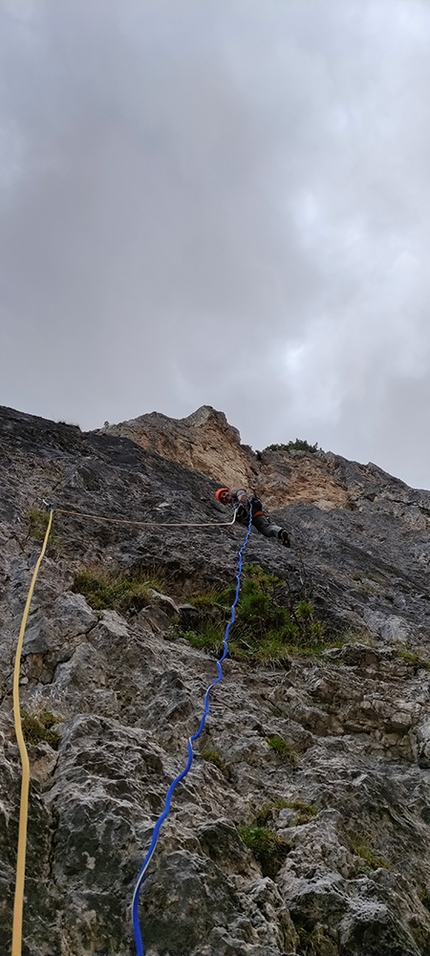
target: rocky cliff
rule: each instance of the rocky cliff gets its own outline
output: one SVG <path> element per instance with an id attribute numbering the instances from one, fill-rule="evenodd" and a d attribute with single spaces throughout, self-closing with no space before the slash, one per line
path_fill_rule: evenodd
<path id="1" fill-rule="evenodd" d="M 295 501 L 313 502 L 324 509 L 349 506 L 344 484 L 332 469 L 325 467 L 331 456 L 302 454 L 288 455 L 274 451 L 269 448 L 262 452 L 254 452 L 249 446 L 241 444 L 239 431 L 228 423 L 225 415 L 209 406 L 203 406 L 186 418 L 177 420 L 155 412 L 115 425 L 107 425 L 100 431 L 106 434 L 129 438 L 144 448 L 153 450 L 169 459 L 233 487 L 257 487 L 268 507 L 282 507 Z"/>
<path id="2" fill-rule="evenodd" d="M 164 527 L 169 522 L 223 522 L 227 514 L 212 497 L 218 482 L 253 486 L 293 535 L 291 551 L 252 532 L 246 553 L 247 574 L 271 583 L 279 621 L 291 614 L 291 632 L 283 650 L 265 658 L 248 653 L 245 639 L 225 665 L 225 678 L 213 693 L 210 715 L 191 772 L 177 791 L 142 891 L 141 922 L 147 956 L 413 956 L 430 953 L 430 677 L 429 628 L 430 492 L 412 490 L 374 465 L 362 466 L 328 453 L 251 452 L 219 412 L 205 408 L 178 423 L 154 414 L 92 434 L 3 408 L 0 412 L 0 697 L 0 952 L 9 953 L 19 806 L 20 768 L 11 712 L 12 671 L 19 625 L 44 526 L 44 499 L 58 508 L 156 524 L 148 527 L 108 523 L 58 513 L 36 589 L 23 649 L 21 697 L 32 771 L 24 923 L 24 956 L 125 956 L 134 952 L 129 921 L 132 889 L 170 782 L 186 762 L 186 738 L 197 729 L 207 684 L 216 676 L 214 648 L 199 646 L 206 614 L 216 623 L 224 613 L 219 596 L 234 578 L 244 527 Z M 125 580 L 136 586 L 129 601 L 124 601 Z M 259 627 L 270 612 L 262 595 Z M 304 629 L 300 615 L 307 614 L 314 631 Z"/>

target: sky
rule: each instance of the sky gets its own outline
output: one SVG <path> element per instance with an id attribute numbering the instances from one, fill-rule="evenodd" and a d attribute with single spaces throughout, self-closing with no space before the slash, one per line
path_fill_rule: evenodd
<path id="1" fill-rule="evenodd" d="M 372 461 L 416 487 L 430 488 L 430 268 L 430 4 L 425 0 L 141 0 L 0 0 L 0 404 L 91 429 L 156 410 L 179 419 L 205 403 L 221 410 L 255 449 L 299 437 L 357 461 Z"/>

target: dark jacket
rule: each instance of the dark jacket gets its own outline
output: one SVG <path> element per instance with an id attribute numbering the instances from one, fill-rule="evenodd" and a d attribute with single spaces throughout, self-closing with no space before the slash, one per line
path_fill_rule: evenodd
<path id="1" fill-rule="evenodd" d="M 290 547 L 290 540 L 287 531 L 280 526 L 274 523 L 267 517 L 263 513 L 262 501 L 255 494 L 246 492 L 244 489 L 231 489 L 230 492 L 232 505 L 237 509 L 236 514 L 237 520 L 242 524 L 247 524 L 249 521 L 250 509 L 252 505 L 252 523 L 257 530 L 266 537 L 275 537 L 280 539 L 285 546 Z"/>
<path id="2" fill-rule="evenodd" d="M 252 505 L 252 511 L 253 517 L 263 514 L 263 508 L 261 500 L 257 496 L 252 493 L 248 493 L 243 489 L 231 489 L 230 491 L 232 503 L 234 507 L 244 507 L 248 516 Z"/>

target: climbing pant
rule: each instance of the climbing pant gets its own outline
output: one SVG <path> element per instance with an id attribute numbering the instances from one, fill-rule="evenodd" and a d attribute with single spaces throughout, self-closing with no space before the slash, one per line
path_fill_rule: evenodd
<path id="1" fill-rule="evenodd" d="M 278 537 L 282 530 L 281 526 L 276 525 L 272 522 L 260 512 L 252 515 L 252 523 L 259 533 L 260 533 L 267 537 Z M 236 519 L 240 524 L 247 525 L 249 520 L 249 513 L 244 505 L 239 505 L 236 512 Z"/>
<path id="2" fill-rule="evenodd" d="M 278 537 L 282 530 L 281 526 L 276 525 L 263 515 L 254 515 L 253 518 L 253 524 L 258 531 L 262 534 L 267 537 Z"/>

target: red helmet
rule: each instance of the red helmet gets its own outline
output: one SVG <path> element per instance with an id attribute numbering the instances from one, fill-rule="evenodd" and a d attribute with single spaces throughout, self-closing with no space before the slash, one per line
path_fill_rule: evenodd
<path id="1" fill-rule="evenodd" d="M 216 491 L 215 496 L 218 501 L 220 501 L 220 497 L 223 492 L 228 492 L 231 490 L 227 487 L 221 487 Z"/>

